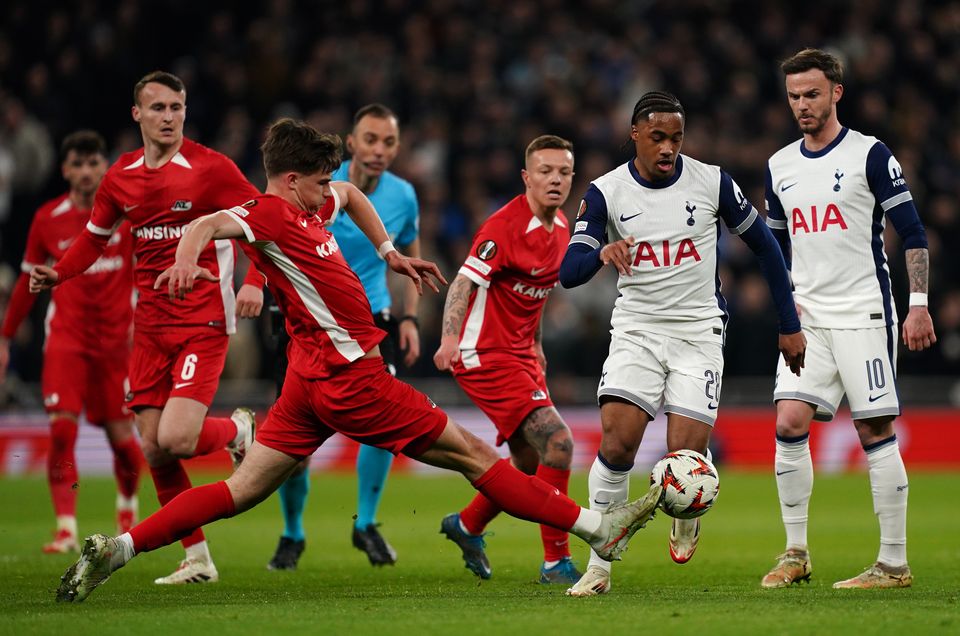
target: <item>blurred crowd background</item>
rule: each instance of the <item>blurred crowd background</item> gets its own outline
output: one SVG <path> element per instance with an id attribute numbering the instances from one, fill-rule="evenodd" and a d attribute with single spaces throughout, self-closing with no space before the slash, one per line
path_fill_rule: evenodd
<path id="1" fill-rule="evenodd" d="M 402 150 L 392 170 L 414 183 L 420 200 L 422 249 L 452 279 L 480 222 L 523 189 L 519 174 L 525 145 L 538 134 L 555 133 L 574 141 L 577 174 L 566 212 L 571 219 L 589 181 L 632 157 L 628 125 L 633 104 L 645 90 L 668 90 L 679 96 L 689 115 L 683 152 L 731 172 L 757 207 L 763 210 L 763 178 L 767 157 L 799 136 L 786 102 L 778 61 L 806 46 L 826 47 L 846 63 L 845 93 L 839 109 L 841 123 L 881 138 L 899 158 L 928 233 L 932 267 L 930 306 L 940 342 L 922 355 L 900 350 L 901 374 L 960 376 L 960 2 L 852 0 L 805 3 L 705 0 L 646 1 L 563 0 L 354 0 L 334 3 L 285 0 L 245 3 L 174 0 L 70 1 L 6 0 L 0 22 L 0 309 L 18 271 L 27 229 L 37 205 L 64 190 L 56 149 L 64 135 L 83 126 L 105 134 L 114 157 L 140 145 L 139 132 L 130 115 L 132 85 L 147 72 L 159 68 L 177 73 L 187 84 L 187 136 L 229 155 L 258 187 L 265 184 L 258 149 L 266 125 L 279 116 L 305 118 L 323 130 L 347 134 L 355 108 L 374 101 L 386 103 L 400 116 Z M 544 333 L 553 390 L 558 402 L 592 394 L 608 344 L 609 314 L 616 295 L 614 275 L 605 270 L 586 288 L 554 291 L 548 304 Z M 776 359 L 776 322 L 766 286 L 744 244 L 724 234 L 722 278 L 732 317 L 726 349 L 726 376 L 773 376 Z M 225 378 L 270 378 L 274 346 L 267 318 L 247 324 L 234 341 Z M 11 373 L 26 384 L 39 379 L 42 313 L 18 333 Z M 406 375 L 423 378 L 438 375 L 431 362 L 439 337 L 443 297 L 426 298 L 421 309 L 422 358 Z M 900 242 L 889 226 L 886 237 L 900 318 L 905 317 L 907 288 Z"/>

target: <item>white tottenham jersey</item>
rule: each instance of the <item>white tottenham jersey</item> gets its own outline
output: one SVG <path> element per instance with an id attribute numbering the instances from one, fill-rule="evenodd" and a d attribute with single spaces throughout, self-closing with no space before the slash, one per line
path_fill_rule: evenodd
<path id="1" fill-rule="evenodd" d="M 768 163 L 766 194 L 769 227 L 774 230 L 785 230 L 789 236 L 795 299 L 801 311 L 800 319 L 804 325 L 826 328 L 847 329 L 891 326 L 897 322 L 896 310 L 891 298 L 890 277 L 883 242 L 884 214 L 902 205 L 913 208 L 911 193 L 908 189 L 900 165 L 886 146 L 875 138 L 844 127 L 837 138 L 826 147 L 816 152 L 807 150 L 801 139 L 785 147 L 772 156 Z"/>
<path id="2" fill-rule="evenodd" d="M 718 168 L 680 154 L 674 176 L 661 182 L 650 182 L 641 178 L 632 160 L 593 181 L 584 197 L 570 243 L 584 243 L 595 249 L 605 242 L 610 244 L 631 235 L 637 241 L 631 250 L 632 264 L 631 273 L 618 279 L 619 295 L 611 319 L 612 328 L 625 332 L 650 332 L 692 341 L 723 342 L 727 313 L 717 274 L 719 223 L 721 217 L 732 234 L 743 234 L 756 220 L 759 215 L 730 176 Z"/>

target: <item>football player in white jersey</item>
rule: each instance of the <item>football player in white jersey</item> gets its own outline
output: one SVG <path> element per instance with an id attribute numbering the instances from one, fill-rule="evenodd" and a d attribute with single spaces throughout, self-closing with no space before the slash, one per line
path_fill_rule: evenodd
<path id="1" fill-rule="evenodd" d="M 769 225 L 780 244 L 795 285 L 795 296 L 808 344 L 805 369 L 802 378 L 778 373 L 774 397 L 777 407 L 775 471 L 786 534 L 786 550 L 760 584 L 767 588 L 785 587 L 799 580 L 810 580 L 811 566 L 807 543 L 807 516 L 813 481 L 813 469 L 808 441 L 811 419 L 830 420 L 846 393 L 859 439 L 867 455 L 874 508 L 880 524 L 880 548 L 877 562 L 857 577 L 835 583 L 834 588 L 909 587 L 913 581 L 906 557 L 906 514 L 908 481 L 892 424 L 900 409 L 895 383 L 897 318 L 883 243 L 885 217 L 891 221 L 903 241 L 910 284 L 910 309 L 903 326 L 903 340 L 910 350 L 924 350 L 937 340 L 927 308 L 928 256 L 926 237 L 898 162 L 883 142 L 840 125 L 835 107 L 843 93 L 841 64 L 834 56 L 819 50 L 805 49 L 782 63 L 788 101 L 804 137 L 775 153 L 769 160 L 766 187 Z"/>
<path id="2" fill-rule="evenodd" d="M 779 348 L 792 372 L 800 374 L 806 345 L 794 304 L 785 263 L 772 234 L 731 177 L 719 168 L 680 154 L 686 114 L 676 96 L 655 91 L 642 96 L 633 110 L 631 134 L 637 157 L 593 181 L 582 200 L 575 228 L 560 270 L 560 282 L 567 288 L 585 283 L 605 264 L 618 269 L 620 294 L 613 311 L 610 349 L 598 388 L 602 430 L 600 449 L 589 474 L 590 508 L 602 510 L 628 498 L 629 475 L 646 427 L 662 405 L 668 419 L 667 443 L 669 450 L 690 449 L 706 454 L 719 402 L 723 365 L 723 344 L 727 313 L 717 274 L 717 247 L 720 221 L 756 253 L 775 300 L 780 322 Z M 673 520 L 669 544 L 671 557 L 680 564 L 689 560 L 698 544 L 700 523 L 696 520 Z M 592 553 L 589 568 L 567 594 L 588 597 L 610 591 L 610 566 Z"/>

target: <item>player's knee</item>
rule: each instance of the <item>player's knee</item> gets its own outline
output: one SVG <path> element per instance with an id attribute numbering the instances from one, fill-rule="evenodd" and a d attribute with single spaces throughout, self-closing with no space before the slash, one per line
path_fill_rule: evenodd
<path id="1" fill-rule="evenodd" d="M 162 430 L 158 433 L 157 442 L 160 450 L 169 455 L 178 458 L 183 459 L 192 457 L 196 447 L 197 440 L 195 436 L 179 431 L 170 431 Z"/>
<path id="2" fill-rule="evenodd" d="M 786 415 L 778 415 L 776 422 L 776 434 L 780 437 L 792 438 L 801 436 L 805 434 L 809 431 L 809 421 L 804 421 L 804 418 Z"/>

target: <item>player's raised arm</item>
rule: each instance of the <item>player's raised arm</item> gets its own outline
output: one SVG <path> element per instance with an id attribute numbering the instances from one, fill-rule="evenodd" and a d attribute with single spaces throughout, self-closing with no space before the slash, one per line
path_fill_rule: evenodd
<path id="1" fill-rule="evenodd" d="M 329 185 L 335 191 L 340 202 L 340 207 L 346 211 L 357 226 L 378 250 L 378 252 L 391 269 L 412 279 L 417 288 L 418 293 L 422 295 L 422 285 L 424 281 L 434 291 L 439 292 L 439 288 L 431 277 L 443 284 L 448 284 L 435 263 L 421 259 L 403 256 L 395 248 L 375 209 L 366 196 L 350 182 L 336 182 Z"/>
<path id="2" fill-rule="evenodd" d="M 208 269 L 197 265 L 201 251 L 211 240 L 222 239 L 241 238 L 245 236 L 244 228 L 229 214 L 223 211 L 195 219 L 182 235 L 178 245 L 174 264 L 162 272 L 155 281 L 154 289 L 159 289 L 162 285 L 167 284 L 170 299 L 184 298 L 185 294 L 193 290 L 194 282 L 198 279 L 210 281 L 220 280 Z"/>
<path id="3" fill-rule="evenodd" d="M 461 273 L 456 276 L 447 293 L 443 312 L 441 342 L 440 346 L 434 356 L 435 366 L 442 371 L 447 371 L 459 357 L 459 339 L 469 302 L 469 298 L 478 285 L 465 275 Z"/>

